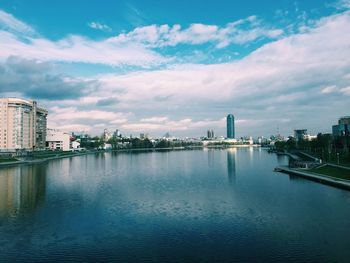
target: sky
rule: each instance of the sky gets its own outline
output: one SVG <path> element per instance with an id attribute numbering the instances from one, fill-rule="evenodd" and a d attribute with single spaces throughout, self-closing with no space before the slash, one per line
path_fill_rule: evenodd
<path id="1" fill-rule="evenodd" d="M 119 129 L 124 135 L 146 133 L 152 136 L 161 136 L 168 132 L 172 135 L 182 137 L 194 137 L 205 136 L 208 129 L 213 129 L 216 135 L 225 135 L 226 115 L 232 113 L 236 117 L 236 137 L 247 136 L 269 136 L 278 132 L 286 136 L 292 134 L 294 129 L 306 128 L 312 134 L 331 132 L 331 127 L 341 116 L 350 115 L 350 0 L 303 1 L 289 0 L 235 0 L 200 1 L 196 0 L 160 1 L 154 0 L 88 1 L 0 0 L 0 97 L 17 97 L 36 100 L 39 105 L 48 109 L 48 127 L 60 129 L 69 132 L 85 132 L 95 135 L 102 134 L 104 128 L 111 130 Z"/>

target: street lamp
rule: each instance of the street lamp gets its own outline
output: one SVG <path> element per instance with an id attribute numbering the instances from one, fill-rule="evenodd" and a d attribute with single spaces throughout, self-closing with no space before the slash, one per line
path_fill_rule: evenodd
<path id="1" fill-rule="evenodd" d="M 339 166 L 339 153 L 337 153 L 337 162 Z"/>

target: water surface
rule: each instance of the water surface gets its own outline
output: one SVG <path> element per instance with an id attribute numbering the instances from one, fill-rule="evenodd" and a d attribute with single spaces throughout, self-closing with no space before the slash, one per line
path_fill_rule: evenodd
<path id="1" fill-rule="evenodd" d="M 258 148 L 239 148 L 241 149 L 177 151 L 130 153 L 104 153 L 56 160 L 41 164 L 4 168 L 0 170 L 0 261 L 70 261 L 174 262 L 350 262 L 350 192 L 272 171 L 275 166 L 288 163 L 287 157 L 279 157 Z"/>

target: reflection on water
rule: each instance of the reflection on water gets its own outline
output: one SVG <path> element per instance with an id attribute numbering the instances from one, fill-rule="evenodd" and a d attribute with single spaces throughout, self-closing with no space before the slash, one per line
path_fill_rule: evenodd
<path id="1" fill-rule="evenodd" d="M 236 153 L 237 149 L 235 148 L 231 148 L 227 150 L 227 168 L 228 178 L 230 183 L 234 183 L 236 179 Z"/>
<path id="2" fill-rule="evenodd" d="M 208 155 L 208 165 L 209 167 L 213 167 L 214 165 L 214 160 L 215 150 L 213 149 L 209 149 L 211 148 L 207 149 Z"/>
<path id="3" fill-rule="evenodd" d="M 250 146 L 249 148 L 248 146 L 249 156 L 250 165 L 253 165 L 254 159 L 253 161 L 254 156 L 254 152 L 255 148 L 252 146 Z"/>
<path id="4" fill-rule="evenodd" d="M 22 209 L 35 209 L 39 202 L 43 200 L 45 196 L 46 180 L 45 170 L 42 165 L 36 165 L 32 166 L 11 167 L 0 173 L 0 217 L 8 216 L 9 215 L 14 216 L 20 213 Z"/>
<path id="5" fill-rule="evenodd" d="M 276 154 L 278 164 L 284 164 L 288 163 L 289 158 L 285 155 L 281 154 Z"/>
<path id="6" fill-rule="evenodd" d="M 287 175 L 272 172 L 275 166 L 288 164 L 286 157 L 277 157 L 264 150 L 247 147 L 243 148 L 131 153 L 103 153 L 51 161 L 46 164 L 0 169 L 0 261 L 13 262 L 95 261 L 110 262 L 264 262 L 348 262 L 350 256 L 347 241 L 350 235 L 350 192 L 344 191 L 312 182 L 289 180 Z"/>

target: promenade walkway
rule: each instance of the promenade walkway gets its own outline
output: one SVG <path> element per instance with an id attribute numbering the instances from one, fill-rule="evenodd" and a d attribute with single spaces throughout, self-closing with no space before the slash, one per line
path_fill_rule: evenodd
<path id="1" fill-rule="evenodd" d="M 312 173 L 304 171 L 302 171 L 298 169 L 292 169 L 285 167 L 276 167 L 274 171 L 290 174 L 296 175 L 310 180 L 325 184 L 344 189 L 349 190 L 350 190 L 350 181 L 332 177 L 324 175 L 319 175 Z M 343 168 L 342 165 L 341 168 Z"/>

